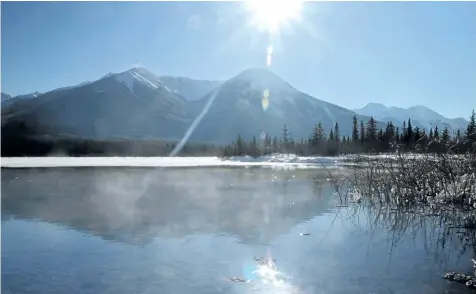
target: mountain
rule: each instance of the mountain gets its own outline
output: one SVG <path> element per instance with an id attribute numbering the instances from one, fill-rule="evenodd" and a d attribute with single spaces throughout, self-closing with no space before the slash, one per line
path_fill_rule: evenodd
<path id="1" fill-rule="evenodd" d="M 447 127 L 452 130 L 465 129 L 469 122 L 463 118 L 454 118 L 456 119 L 447 118 L 427 107 L 419 105 L 406 108 L 390 107 L 377 103 L 370 103 L 359 109 L 354 109 L 355 112 L 361 114 L 361 115 L 372 116 L 376 119 L 384 122 L 391 121 L 398 126 L 400 126 L 410 118 L 413 126 L 417 126 L 428 130 L 436 126 L 440 129 Z"/>
<path id="2" fill-rule="evenodd" d="M 336 122 L 339 124 L 341 135 L 350 136 L 352 129 L 352 117 L 356 114 L 347 109 L 318 99 L 299 91 L 273 73 L 265 69 L 247 69 L 219 86 L 214 92 L 209 94 L 204 98 L 191 104 L 194 111 L 201 111 L 194 116 L 204 115 L 202 119 L 192 134 L 191 139 L 199 140 L 228 142 L 235 139 L 238 133 L 246 138 L 259 137 L 262 131 L 272 136 L 281 136 L 283 126 L 286 125 L 294 139 L 308 138 L 314 126 L 320 121 L 327 133 L 333 128 Z M 268 103 L 267 108 L 263 96 L 268 93 Z M 369 117 L 359 116 L 357 118 L 367 121 Z M 380 123 L 379 128 L 384 126 Z"/>
<path id="3" fill-rule="evenodd" d="M 5 113 L 9 119 L 27 122 L 46 129 L 48 133 L 64 134 L 93 138 L 130 137 L 137 138 L 164 138 L 173 137 L 184 132 L 188 117 L 185 112 L 185 99 L 171 92 L 157 81 L 157 77 L 146 70 L 141 68 L 134 68 L 121 73 L 106 76 L 96 81 L 79 86 L 54 90 L 32 99 L 20 101 L 2 111 L 2 122 Z"/>
<path id="4" fill-rule="evenodd" d="M 217 81 L 199 80 L 192 79 L 184 77 L 162 76 L 159 79 L 162 83 L 165 86 L 173 92 L 183 97 L 189 101 L 196 101 L 202 98 L 207 94 L 208 94 L 218 87 L 222 82 Z"/>
<path id="5" fill-rule="evenodd" d="M 10 95 L 2 93 L 2 107 L 6 107 L 6 106 L 14 103 L 21 99 L 30 99 L 35 98 L 43 94 L 39 92 L 35 92 L 31 93 L 22 95 L 19 95 L 12 97 Z"/>
<path id="6" fill-rule="evenodd" d="M 8 100 L 12 98 L 12 96 L 8 94 L 1 92 L 1 100 L 2 104 L 3 102 Z"/>
<path id="7" fill-rule="evenodd" d="M 318 99 L 299 91 L 273 73 L 265 69 L 248 69 L 224 82 L 214 82 L 193 80 L 184 78 L 159 77 L 143 68 L 133 68 L 122 73 L 108 74 L 96 81 L 54 90 L 30 99 L 22 99 L 2 109 L 2 124 L 12 121 L 22 121 L 36 126 L 47 134 L 64 134 L 83 137 L 104 139 L 122 137 L 141 139 L 181 139 L 187 131 L 191 132 L 190 140 L 230 143 L 239 134 L 246 138 L 259 137 L 263 131 L 271 136 L 281 136 L 283 126 L 287 125 L 292 137 L 296 140 L 308 138 L 315 124 L 320 121 L 327 133 L 338 123 L 340 127 L 340 134 L 347 136 L 351 135 L 353 111 Z M 358 116 L 359 120 L 367 121 L 370 117 Z M 377 127 L 385 127 L 379 123 Z"/>
<path id="8" fill-rule="evenodd" d="M 38 96 L 43 94 L 41 93 L 36 91 L 36 92 L 31 93 L 22 95 L 19 95 L 12 98 L 13 99 L 29 99 L 38 97 Z"/>

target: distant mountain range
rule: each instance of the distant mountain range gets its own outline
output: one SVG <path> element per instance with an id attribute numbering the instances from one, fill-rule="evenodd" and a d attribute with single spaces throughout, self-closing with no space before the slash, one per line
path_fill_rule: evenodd
<path id="1" fill-rule="evenodd" d="M 398 124 L 405 119 L 416 117 L 415 124 L 431 122 L 443 122 L 452 121 L 430 110 L 410 112 L 405 110 L 398 114 L 384 115 L 386 106 L 377 107 L 378 104 L 370 104 L 361 109 L 353 111 L 318 99 L 298 90 L 269 70 L 256 68 L 246 70 L 225 81 L 210 81 L 168 76 L 158 77 L 144 68 L 136 67 L 120 73 L 110 73 L 97 80 L 82 83 L 75 86 L 61 88 L 45 93 L 35 93 L 13 97 L 2 92 L 2 125 L 10 121 L 22 121 L 39 126 L 49 135 L 67 135 L 100 139 L 122 138 L 145 139 L 181 139 L 187 134 L 190 140 L 227 143 L 235 139 L 238 134 L 246 138 L 259 137 L 263 132 L 271 136 L 280 136 L 285 124 L 295 140 L 309 137 L 315 124 L 320 121 L 327 133 L 338 123 L 341 135 L 350 136 L 352 128 L 352 117 L 357 114 L 358 120 L 368 121 L 371 115 L 378 120 L 377 127 L 385 127 L 388 118 L 395 116 L 392 120 Z M 464 119 L 455 120 L 465 128 L 467 123 Z"/>
<path id="2" fill-rule="evenodd" d="M 440 129 L 447 127 L 451 130 L 464 129 L 468 126 L 468 120 L 461 118 L 455 118 L 453 119 L 447 118 L 427 107 L 419 105 L 406 108 L 390 107 L 377 103 L 370 103 L 359 109 L 353 109 L 353 111 L 362 115 L 371 115 L 376 119 L 384 122 L 391 121 L 398 126 L 402 126 L 404 121 L 408 122 L 409 117 L 411 119 L 412 125 L 427 129 L 438 127 Z"/>
<path id="3" fill-rule="evenodd" d="M 1 95 L 1 99 L 2 107 L 4 107 L 17 101 L 21 99 L 26 99 L 35 98 L 41 95 L 43 93 L 37 92 L 21 95 L 15 96 L 13 97 L 10 95 L 2 92 Z"/>

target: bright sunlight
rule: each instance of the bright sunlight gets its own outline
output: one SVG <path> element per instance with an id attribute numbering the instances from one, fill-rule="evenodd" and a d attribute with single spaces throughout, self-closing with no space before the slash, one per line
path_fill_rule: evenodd
<path id="1" fill-rule="evenodd" d="M 278 32 L 281 27 L 288 24 L 289 20 L 299 20 L 303 0 L 245 0 L 246 7 L 252 14 L 252 24 L 262 30 L 266 30 L 272 34 Z"/>

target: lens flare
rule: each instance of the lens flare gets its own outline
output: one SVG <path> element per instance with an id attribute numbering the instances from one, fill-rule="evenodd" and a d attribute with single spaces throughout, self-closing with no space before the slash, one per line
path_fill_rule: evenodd
<path id="1" fill-rule="evenodd" d="M 270 56 L 273 52 L 273 46 L 271 45 L 269 45 L 267 49 L 268 56 L 269 54 Z"/>
<path id="2" fill-rule="evenodd" d="M 302 0 L 245 0 L 246 8 L 253 14 L 251 23 L 260 29 L 268 31 L 271 34 L 277 33 L 282 25 L 286 25 L 291 20 L 299 19 L 302 6 Z"/>
<path id="3" fill-rule="evenodd" d="M 262 100 L 262 107 L 265 112 L 269 106 L 269 93 L 270 93 L 268 89 L 266 89 L 265 91 L 264 89 Z"/>

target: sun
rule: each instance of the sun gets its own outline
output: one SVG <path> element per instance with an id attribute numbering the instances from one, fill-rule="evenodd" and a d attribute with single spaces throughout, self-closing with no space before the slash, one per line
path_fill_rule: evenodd
<path id="1" fill-rule="evenodd" d="M 302 6 L 302 0 L 244 0 L 246 8 L 252 15 L 251 24 L 262 30 L 266 30 L 271 34 L 277 33 L 282 26 L 286 25 L 291 20 L 299 20 Z"/>

